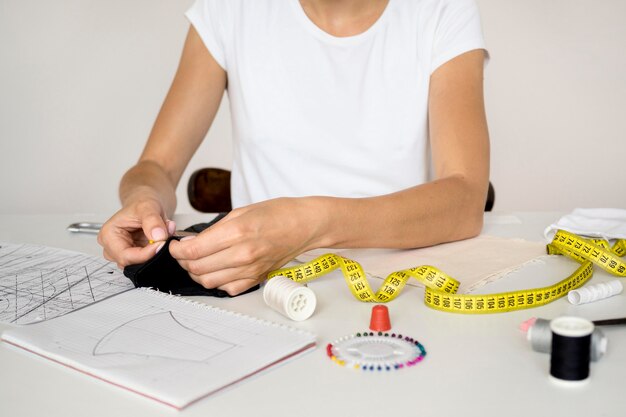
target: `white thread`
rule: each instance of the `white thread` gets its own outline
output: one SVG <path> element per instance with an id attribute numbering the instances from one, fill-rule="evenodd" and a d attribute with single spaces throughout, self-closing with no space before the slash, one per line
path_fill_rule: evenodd
<path id="1" fill-rule="evenodd" d="M 576 305 L 593 302 L 619 294 L 623 291 L 623 285 L 618 279 L 606 282 L 580 288 L 569 292 L 568 295 L 568 299 L 570 303 Z"/>
<path id="2" fill-rule="evenodd" d="M 272 308 L 282 314 L 295 321 L 303 321 L 310 317 L 314 312 L 316 305 L 316 296 L 312 290 L 283 276 L 275 276 L 266 282 L 263 293 L 264 301 Z"/>

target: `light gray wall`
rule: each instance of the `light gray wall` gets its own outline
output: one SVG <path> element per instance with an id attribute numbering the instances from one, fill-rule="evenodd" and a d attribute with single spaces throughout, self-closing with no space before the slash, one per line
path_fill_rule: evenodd
<path id="1" fill-rule="evenodd" d="M 569 211 L 576 207 L 613 207 L 626 208 L 626 189 L 613 174 L 624 171 L 626 152 L 626 0 L 479 0 L 484 30 L 492 56 L 486 75 L 486 99 L 492 144 L 492 176 L 497 192 L 496 208 L 504 210 L 518 209 L 531 210 L 547 209 Z"/>
<path id="2" fill-rule="evenodd" d="M 182 14 L 192 0 L 56 0 L 0 0 L 0 213 L 113 213 L 118 207 L 117 184 L 124 171 L 136 161 L 174 73 L 188 24 Z M 626 207 L 625 187 L 620 183 L 626 156 L 626 26 L 622 19 L 626 14 L 626 0 L 480 0 L 484 31 L 492 58 L 486 72 L 486 96 L 492 144 L 492 179 L 497 191 L 496 210 L 569 210 L 575 207 Z M 232 158 L 228 109 L 226 99 L 210 133 L 183 178 L 184 184 L 192 170 L 204 166 L 228 167 Z M 183 186 L 179 191 L 179 212 L 190 212 Z"/>

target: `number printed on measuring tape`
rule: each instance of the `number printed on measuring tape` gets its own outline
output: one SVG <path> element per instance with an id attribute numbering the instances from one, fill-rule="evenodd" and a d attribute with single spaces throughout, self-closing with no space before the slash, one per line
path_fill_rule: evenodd
<path id="1" fill-rule="evenodd" d="M 330 253 L 298 266 L 285 268 L 271 272 L 268 279 L 278 275 L 284 276 L 296 282 L 303 283 L 309 282 L 334 270 L 340 268 L 350 290 L 357 300 L 365 302 L 388 302 L 398 296 L 409 279 L 414 278 L 425 285 L 424 303 L 431 308 L 443 311 L 468 314 L 496 313 L 542 306 L 555 300 L 580 287 L 592 277 L 594 264 L 614 275 L 626 278 L 626 262 L 620 258 L 626 254 L 626 240 L 619 240 L 611 247 L 607 241 L 586 239 L 559 229 L 551 243 L 546 246 L 548 254 L 567 256 L 581 264 L 570 276 L 548 287 L 523 290 L 504 293 L 475 295 L 469 294 L 457 294 L 459 282 L 433 266 L 425 265 L 391 273 L 376 292 L 372 291 L 363 269 L 359 263 L 341 256 Z"/>

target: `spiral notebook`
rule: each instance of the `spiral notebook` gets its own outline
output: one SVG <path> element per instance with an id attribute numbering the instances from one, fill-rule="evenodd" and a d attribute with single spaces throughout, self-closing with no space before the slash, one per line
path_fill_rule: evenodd
<path id="1" fill-rule="evenodd" d="M 99 379 L 179 409 L 281 362 L 314 348 L 316 339 L 313 334 L 151 290 L 140 288 L 131 290 L 63 316 L 40 323 L 7 330 L 1 335 L 3 341 Z"/>

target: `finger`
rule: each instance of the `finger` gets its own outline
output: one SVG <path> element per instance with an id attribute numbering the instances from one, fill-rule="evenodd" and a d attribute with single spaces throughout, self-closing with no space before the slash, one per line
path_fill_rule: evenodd
<path id="1" fill-rule="evenodd" d="M 126 250 L 135 246 L 132 236 L 128 231 L 121 229 L 114 229 L 107 232 L 101 232 L 102 240 L 102 245 L 109 260 L 119 262 L 121 253 Z"/>
<path id="2" fill-rule="evenodd" d="M 234 296 L 242 293 L 256 285 L 260 283 L 260 281 L 255 279 L 241 279 L 224 285 L 217 288 L 227 292 L 230 296 Z"/>
<path id="3" fill-rule="evenodd" d="M 124 266 L 118 263 L 117 262 L 106 250 L 103 250 L 103 255 L 105 259 L 111 262 L 115 263 L 118 269 L 123 270 L 124 268 Z"/>
<path id="4" fill-rule="evenodd" d="M 178 259 L 176 255 L 170 250 L 173 257 L 178 260 L 180 265 L 189 272 L 198 276 L 223 270 L 246 267 L 265 259 L 261 254 L 261 249 L 249 249 L 241 245 L 236 247 L 231 247 L 207 256 L 201 257 L 194 259 Z M 267 259 L 262 262 L 267 264 Z"/>
<path id="5" fill-rule="evenodd" d="M 167 230 L 169 236 L 171 236 L 175 233 L 176 229 L 176 225 L 175 221 L 171 220 L 167 220 L 166 222 L 166 226 Z"/>
<path id="6" fill-rule="evenodd" d="M 103 252 L 103 257 L 107 260 L 113 262 L 115 261 L 115 258 L 114 258 L 110 255 L 106 249 L 104 249 Z"/>
<path id="7" fill-rule="evenodd" d="M 191 237 L 184 238 L 177 242 L 173 242 L 170 246 L 170 252 L 174 258 L 179 260 L 186 259 L 190 260 L 208 256 L 228 248 L 245 239 L 246 233 L 244 229 L 245 225 L 243 225 L 239 222 L 232 221 L 228 223 L 223 223 L 220 221 L 209 228 L 196 235 L 197 239 L 191 239 Z"/>
<path id="8" fill-rule="evenodd" d="M 163 246 L 163 244 L 158 245 L 150 245 L 142 248 L 138 247 L 129 248 L 121 254 L 121 262 L 124 266 L 144 263 L 153 257 Z"/>
<path id="9" fill-rule="evenodd" d="M 156 241 L 166 240 L 168 236 L 168 228 L 160 212 L 151 208 L 149 209 L 144 209 L 138 213 L 141 221 L 141 228 L 147 238 Z"/>
<path id="10" fill-rule="evenodd" d="M 149 245 L 145 247 L 130 247 L 118 252 L 118 256 L 113 260 L 123 267 L 130 265 L 140 264 L 146 262 L 155 255 L 158 250 L 162 247 L 164 243 L 159 244 L 161 245 Z"/>
<path id="11" fill-rule="evenodd" d="M 249 279 L 256 279 L 262 274 L 257 271 L 262 268 L 246 267 L 240 268 L 231 268 L 205 274 L 195 274 L 188 271 L 191 278 L 205 288 L 217 288 L 235 281 Z"/>
<path id="12" fill-rule="evenodd" d="M 117 262 L 115 258 L 110 255 L 105 249 L 103 252 L 103 254 L 104 258 L 113 263 L 115 263 L 118 269 L 123 270 L 124 268 L 124 266 Z"/>
<path id="13" fill-rule="evenodd" d="M 103 227 L 98 236 L 99 242 L 107 252 L 110 257 L 118 263 L 121 259 L 120 255 L 123 251 L 136 246 L 144 239 L 143 232 L 138 221 L 136 225 L 131 225 L 128 219 L 116 219 L 106 223 Z M 143 239 L 137 239 L 142 236 Z"/>
<path id="14" fill-rule="evenodd" d="M 224 270 L 215 272 L 212 273 L 199 275 L 192 273 L 188 271 L 190 277 L 196 282 L 205 288 L 210 289 L 217 288 L 217 287 L 228 283 L 232 281 L 234 273 L 234 270 Z"/>
<path id="15" fill-rule="evenodd" d="M 213 248 L 204 242 L 208 240 L 205 234 L 196 235 L 187 236 L 179 240 L 172 240 L 169 247 L 170 254 L 176 259 L 180 261 L 183 260 L 196 260 L 211 255 Z"/>

